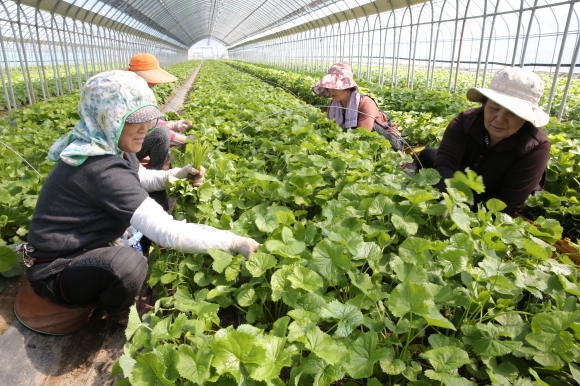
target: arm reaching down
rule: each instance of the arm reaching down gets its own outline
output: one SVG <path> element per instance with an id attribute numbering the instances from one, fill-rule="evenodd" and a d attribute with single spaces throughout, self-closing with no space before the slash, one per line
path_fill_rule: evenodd
<path id="1" fill-rule="evenodd" d="M 138 172 L 141 186 L 147 193 L 164 190 L 167 178 L 170 175 L 179 179 L 188 178 L 193 186 L 199 187 L 203 182 L 205 170 L 202 166 L 199 171 L 190 165 L 187 165 L 182 168 L 175 168 L 168 170 L 155 170 L 147 169 L 141 166 L 140 166 Z"/>
<path id="2" fill-rule="evenodd" d="M 130 221 L 131 225 L 140 231 L 150 239 L 161 246 L 172 248 L 185 253 L 206 253 L 209 248 L 216 248 L 232 254 L 240 253 L 247 258 L 258 249 L 259 244 L 254 239 L 238 236 L 231 232 L 222 230 L 206 225 L 181 222 L 175 220 L 168 214 L 152 198 L 147 198 L 135 211 Z"/>

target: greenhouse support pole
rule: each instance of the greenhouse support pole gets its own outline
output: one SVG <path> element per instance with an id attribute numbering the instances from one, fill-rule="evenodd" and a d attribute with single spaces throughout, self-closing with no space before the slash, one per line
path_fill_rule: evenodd
<path id="1" fill-rule="evenodd" d="M 484 71 L 482 79 L 482 87 L 485 87 L 485 81 L 487 73 L 487 69 L 489 61 L 489 56 L 492 44 L 491 44 L 494 31 L 495 23 L 499 6 L 500 0 L 497 0 L 497 1 L 493 17 L 492 16 L 492 21 L 489 38 L 486 55 L 486 58 L 484 67 Z"/>
<path id="2" fill-rule="evenodd" d="M 21 49 L 18 43 L 17 37 L 19 36 L 17 33 L 12 21 L 10 21 L 10 25 L 12 30 L 15 41 L 15 45 L 18 55 L 21 69 L 26 90 L 29 103 L 32 104 L 33 102 L 30 89 L 29 81 L 27 81 L 26 71 L 23 65 L 24 61 L 22 56 Z M 22 34 L 20 34 L 20 41 L 22 45 L 22 49 L 24 49 L 24 45 L 22 37 Z M 18 16 L 18 24 L 21 25 L 20 20 L 19 12 L 17 10 Z M 7 10 L 6 9 L 7 14 L 8 14 Z"/>
<path id="3" fill-rule="evenodd" d="M 522 68 L 524 67 L 525 55 L 526 55 L 529 38 L 532 27 L 533 21 L 535 17 L 536 8 L 539 0 L 535 0 L 532 9 L 531 8 L 532 11 L 528 25 L 528 28 L 526 34 L 522 51 L 522 54 L 519 67 Z"/>
<path id="4" fill-rule="evenodd" d="M 453 61 L 455 57 L 456 46 L 457 36 L 457 26 L 459 19 L 459 0 L 456 0 L 456 14 L 455 23 L 454 34 L 452 52 L 451 58 L 452 58 L 450 65 L 449 72 L 449 77 L 448 90 L 446 91 L 450 92 L 451 91 L 451 87 L 453 76 Z"/>
<path id="5" fill-rule="evenodd" d="M 519 40 L 521 25 L 523 14 L 524 4 L 524 0 L 521 0 L 520 6 L 520 10 L 518 20 L 515 39 L 514 46 L 513 54 L 511 64 L 512 68 L 514 66 L 517 53 L 518 44 Z"/>
<path id="6" fill-rule="evenodd" d="M 580 32 L 577 36 L 577 40 L 571 62 L 567 80 L 564 90 L 557 119 L 561 121 L 565 106 L 565 102 L 566 102 L 570 84 L 574 74 L 574 71 L 580 47 Z"/>
<path id="7" fill-rule="evenodd" d="M 431 60 L 433 48 L 433 38 L 429 39 L 429 50 L 427 66 L 427 71 L 425 83 L 425 87 L 429 89 L 429 83 L 431 67 Z M 434 11 L 433 0 L 430 0 L 431 10 L 431 32 L 430 36 L 433 37 L 434 33 L 434 19 L 433 21 Z"/>
<path id="8" fill-rule="evenodd" d="M 3 73 L 1 60 L 0 62 L 0 82 L 2 86 L 5 98 L 6 104 L 8 111 L 11 111 L 10 101 L 8 91 L 7 92 L 8 89 L 6 85 Z"/>
<path id="9" fill-rule="evenodd" d="M 431 77 L 429 81 L 430 86 L 428 87 L 432 89 L 434 75 L 436 64 L 436 57 L 437 53 L 438 41 L 440 33 L 442 16 L 443 16 L 443 10 L 447 1 L 448 0 L 445 0 L 442 6 L 437 28 L 437 32 L 435 40 L 435 43 L 433 51 L 433 68 L 431 73 Z"/>
<path id="10" fill-rule="evenodd" d="M 478 61 L 476 71 L 476 75 L 474 85 L 474 87 L 477 87 L 478 83 L 479 74 L 481 69 L 481 60 L 483 49 L 485 30 L 487 18 L 487 7 L 488 1 L 484 1 L 484 10 L 482 26 L 480 44 L 478 57 Z"/>
<path id="11" fill-rule="evenodd" d="M 3 37 L 2 33 L 2 29 L 0 27 L 0 45 L 5 64 L 7 79 L 8 85 L 4 89 L 5 94 L 7 93 L 7 89 L 9 89 L 11 95 L 14 108 L 17 108 L 17 106 L 11 79 L 10 69 L 7 56 Z M 7 95 L 6 95 L 6 99 L 8 110 L 11 110 L 10 100 Z"/>
<path id="12" fill-rule="evenodd" d="M 410 4 L 409 0 L 407 0 L 407 10 L 409 10 L 410 21 L 409 32 L 410 30 L 409 43 L 409 49 L 407 71 L 407 80 L 406 84 L 408 88 L 409 86 L 411 81 L 410 76 L 411 78 L 411 66 L 412 66 L 411 62 L 411 58 L 413 54 L 413 15 Z"/>
<path id="13" fill-rule="evenodd" d="M 554 95 L 556 88 L 562 59 L 565 47 L 566 40 L 574 8 L 574 4 L 578 1 L 574 0 L 570 3 L 570 7 L 563 35 L 562 36 L 562 41 L 559 54 L 555 72 L 547 106 L 546 111 L 549 115 L 553 101 Z"/>
<path id="14" fill-rule="evenodd" d="M 456 93 L 457 89 L 457 85 L 459 69 L 461 60 L 461 56 L 462 46 L 465 28 L 467 15 L 470 3 L 471 0 L 468 0 L 465 10 L 460 37 L 459 48 L 458 46 L 457 64 L 455 74 L 453 92 Z"/>
<path id="15" fill-rule="evenodd" d="M 30 37 L 30 41 L 32 46 L 32 50 L 34 57 L 36 68 L 38 74 L 40 87 L 41 89 L 43 100 L 46 100 L 46 96 L 45 87 L 40 66 L 40 61 L 38 57 L 38 53 L 39 49 L 35 43 L 35 39 L 33 38 L 34 34 L 32 32 L 31 24 L 28 20 L 27 14 L 23 12 L 24 17 L 26 24 L 28 28 L 28 32 Z M 39 34 L 36 35 L 36 39 L 40 45 Z M 32 87 L 34 93 L 34 86 L 33 88 Z M 35 98 L 36 100 L 36 95 Z"/>
<path id="16" fill-rule="evenodd" d="M 426 3 L 423 3 L 421 7 L 416 25 L 414 47 L 412 55 L 411 77 L 410 91 L 414 89 L 414 78 L 415 66 L 416 58 L 417 44 L 419 33 L 419 28 L 422 14 L 425 7 Z"/>
<path id="17" fill-rule="evenodd" d="M 41 34 L 40 33 L 39 22 L 38 17 L 40 13 L 39 8 L 38 2 L 35 11 L 35 26 L 38 43 L 38 48 L 40 59 L 40 63 L 42 70 L 41 75 L 39 74 L 44 80 L 44 84 L 46 88 L 46 94 L 45 99 L 51 96 L 49 85 L 49 81 L 46 73 L 46 69 L 45 62 L 42 50 L 42 43 L 40 38 Z M 44 18 L 43 23 L 44 25 Z"/>
<path id="18" fill-rule="evenodd" d="M 34 84 L 30 72 L 30 67 L 26 50 L 26 44 L 24 43 L 23 24 L 21 20 L 21 13 L 25 15 L 19 0 L 17 2 L 17 10 L 18 18 L 17 16 L 18 27 L 20 34 L 20 39 L 22 47 L 22 53 L 24 60 L 24 65 L 26 72 L 24 79 L 26 83 L 26 78 L 28 78 L 28 82 L 30 89 L 29 99 L 31 104 L 36 102 L 36 97 L 34 89 Z M 21 59 L 21 66 L 22 64 L 22 57 Z M 32 36 L 30 36 L 30 37 L 32 41 Z M 28 24 L 26 20 L 24 21 Z M 24 76 L 24 69 L 23 74 Z"/>

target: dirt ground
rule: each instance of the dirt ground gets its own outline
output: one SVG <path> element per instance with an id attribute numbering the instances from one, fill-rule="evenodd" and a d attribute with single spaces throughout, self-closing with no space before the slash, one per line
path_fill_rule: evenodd
<path id="1" fill-rule="evenodd" d="M 15 318 L 13 309 L 15 297 L 21 286 L 26 277 L 25 271 L 23 270 L 22 274 L 18 276 L 10 278 L 6 280 L 6 286 L 0 294 L 0 334 L 1 336 Z"/>

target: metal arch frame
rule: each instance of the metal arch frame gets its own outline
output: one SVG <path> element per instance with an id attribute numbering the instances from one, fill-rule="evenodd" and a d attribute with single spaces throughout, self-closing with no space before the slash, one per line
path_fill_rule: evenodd
<path id="1" fill-rule="evenodd" d="M 17 107 L 12 78 L 10 73 L 13 66 L 9 62 L 11 56 L 16 58 L 20 62 L 27 103 L 33 103 L 41 99 L 64 94 L 82 86 L 83 81 L 96 72 L 118 67 L 127 61 L 127 55 L 138 48 L 143 52 L 147 48 L 155 49 L 165 55 L 159 59 L 176 63 L 179 59 L 186 60 L 188 51 L 169 41 L 167 45 L 160 40 L 163 36 L 158 32 L 153 30 L 135 33 L 137 22 L 129 15 L 114 7 L 103 10 L 106 4 L 95 2 L 87 8 L 87 0 L 74 1 L 65 3 L 61 0 L 52 1 L 54 8 L 52 12 L 41 8 L 42 0 L 15 0 L 10 2 L 2 2 L 2 7 L 7 19 L 0 31 L 0 80 L 8 110 Z M 96 16 L 108 18 L 101 24 L 95 22 Z M 9 46 L 3 34 L 6 27 Z M 52 71 L 52 78 L 48 75 Z M 55 12 L 58 6 L 59 13 Z"/>

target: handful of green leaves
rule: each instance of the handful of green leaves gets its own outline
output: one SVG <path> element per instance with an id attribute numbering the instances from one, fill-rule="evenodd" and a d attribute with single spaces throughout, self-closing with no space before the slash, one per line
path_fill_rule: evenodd
<path id="1" fill-rule="evenodd" d="M 209 152 L 209 146 L 198 141 L 196 141 L 192 146 L 190 152 L 192 165 L 195 169 L 199 170 L 202 164 Z"/>

